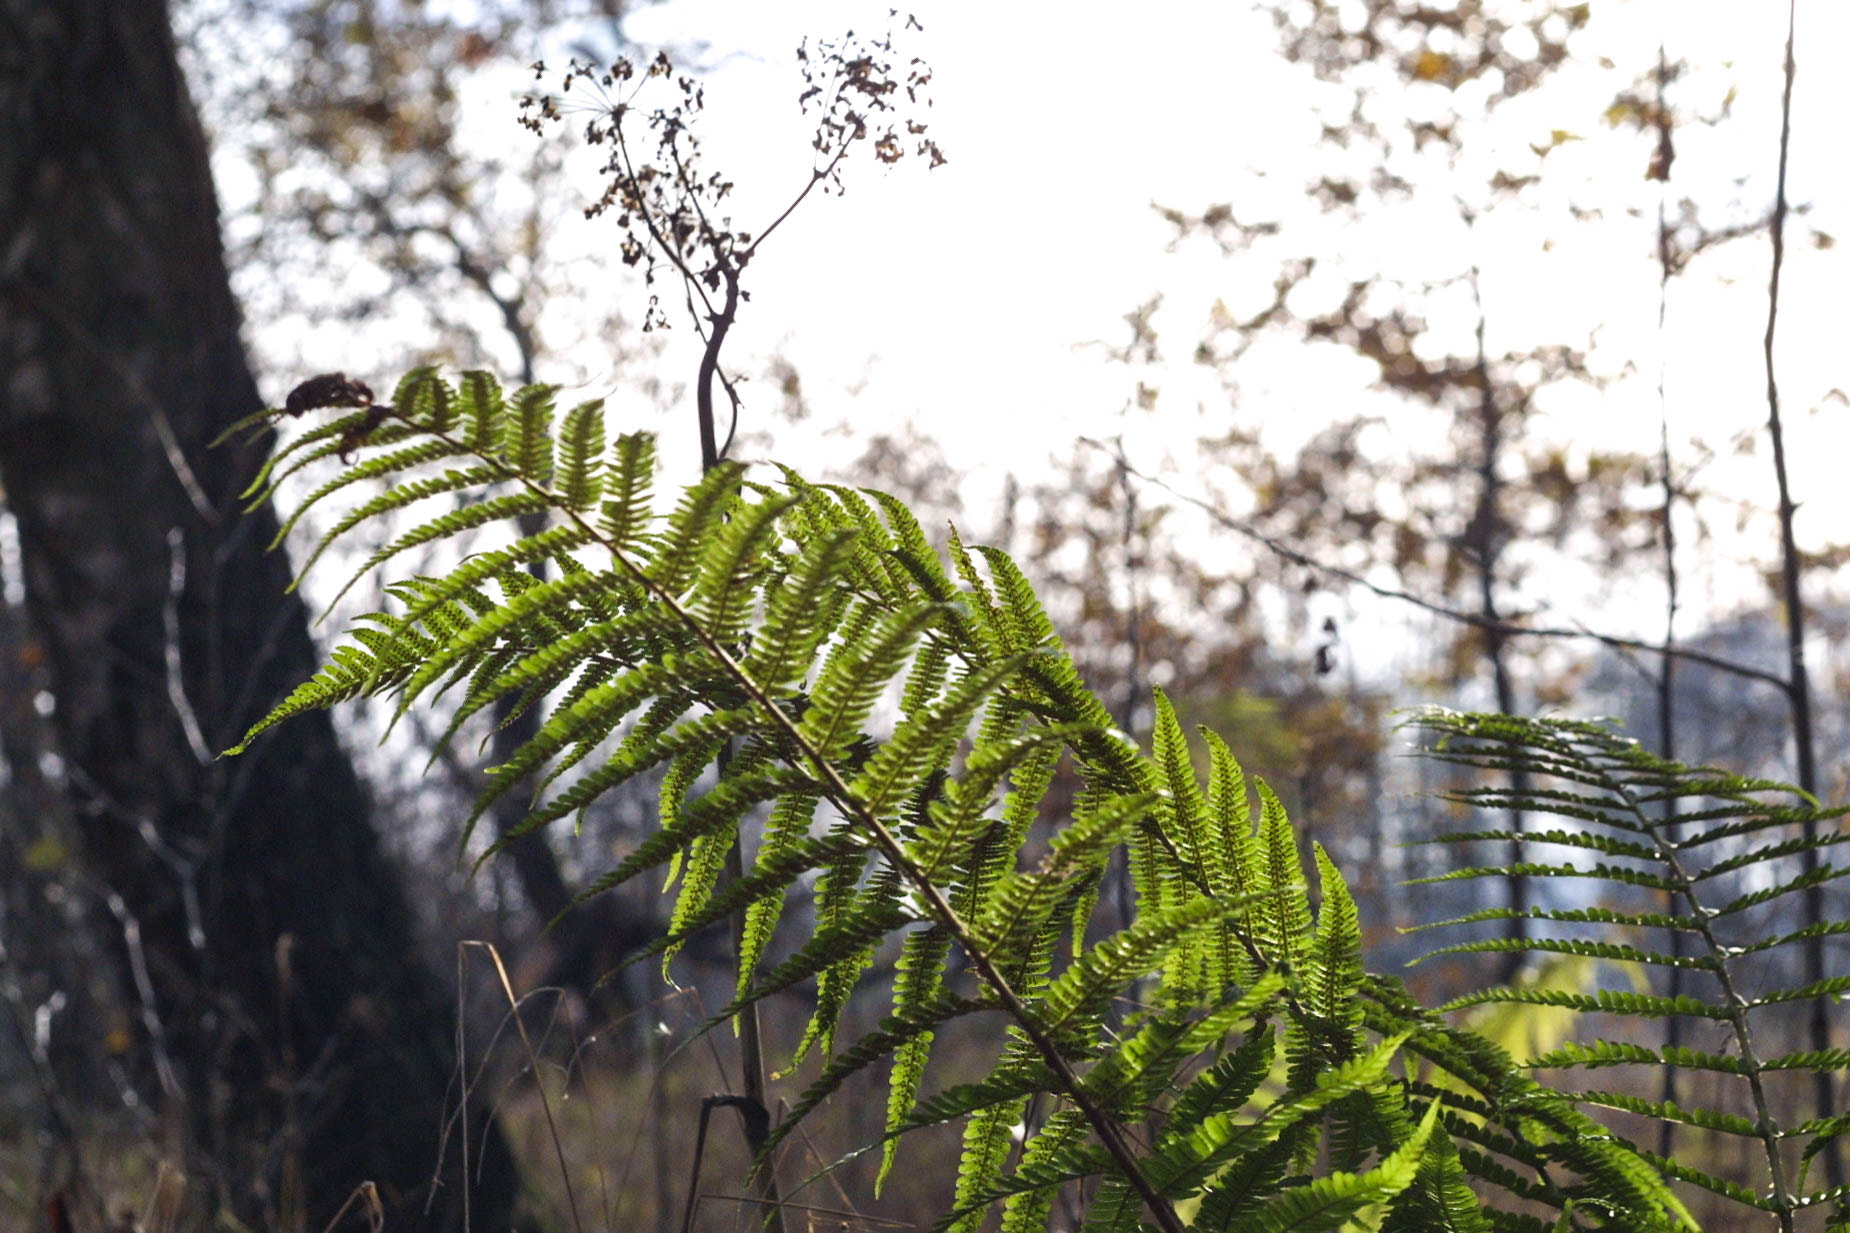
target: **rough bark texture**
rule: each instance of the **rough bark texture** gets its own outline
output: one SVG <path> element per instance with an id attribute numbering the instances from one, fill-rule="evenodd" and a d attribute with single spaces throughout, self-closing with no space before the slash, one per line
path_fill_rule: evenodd
<path id="1" fill-rule="evenodd" d="M 138 945 L 153 992 L 137 1049 L 142 1087 L 165 1110 L 200 1192 L 252 1225 L 320 1228 L 361 1179 L 379 1183 L 393 1228 L 444 1228 L 460 1222 L 457 1135 L 449 1140 L 451 1183 L 423 1216 L 454 1059 L 447 1006 L 414 952 L 409 905 L 370 825 L 362 790 L 324 715 L 291 722 L 239 760 L 211 758 L 315 665 L 302 604 L 285 594 L 287 563 L 263 548 L 276 527 L 271 511 L 240 517 L 235 499 L 267 440 L 237 451 L 206 448 L 223 426 L 259 406 L 226 276 L 205 144 L 177 65 L 164 0 L 0 0 L 0 486 L 18 523 L 30 614 L 49 661 L 59 742 L 88 870 L 125 911 L 120 950 L 126 966 Z M 473 1190 L 474 1228 L 506 1229 L 510 1178 L 499 1139 L 487 1132 L 492 1166 Z M 484 1142 L 479 1124 L 469 1144 L 472 1168 Z"/>

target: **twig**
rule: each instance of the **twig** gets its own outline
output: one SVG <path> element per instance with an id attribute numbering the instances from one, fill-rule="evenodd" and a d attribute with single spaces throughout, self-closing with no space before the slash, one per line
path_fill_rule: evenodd
<path id="1" fill-rule="evenodd" d="M 1360 587 L 1380 597 L 1401 602 L 1461 624 L 1510 637 L 1537 637 L 1594 641 L 1611 648 L 1666 655 L 1778 688 L 1783 695 L 1789 692 L 1789 681 L 1783 676 L 1707 652 L 1680 645 L 1671 646 L 1601 633 L 1590 629 L 1531 625 L 1485 618 L 1481 614 L 1460 610 L 1411 592 L 1378 584 L 1351 570 L 1322 561 L 1227 514 L 1206 499 L 1180 491 L 1160 478 L 1130 466 L 1127 473 L 1206 513 L 1217 524 L 1261 545 L 1273 554 L 1291 562 Z M 1081 437 L 1081 443 L 1108 455 L 1109 448 L 1093 438 Z"/>
<path id="2" fill-rule="evenodd" d="M 767 1120 L 762 1106 L 755 1107 L 749 1097 L 726 1094 L 714 1094 L 702 1099 L 681 1233 L 691 1233 L 692 1224 L 700 1196 L 698 1185 L 711 1113 L 714 1108 L 723 1107 L 737 1108 L 746 1122 L 749 1138 L 754 1120 Z M 772 1219 L 772 1213 L 768 1212 L 765 1217 L 766 1223 Z M 755 1202 L 769 1202 L 769 1199 L 754 1199 Z"/>
<path id="3" fill-rule="evenodd" d="M 1796 0 L 1789 0 L 1776 189 L 1770 229 L 1772 251 L 1767 319 L 1763 342 L 1769 431 L 1777 487 L 1781 550 L 1782 591 L 1787 620 L 1789 676 L 1787 694 L 1792 720 L 1799 787 L 1816 799 L 1817 775 L 1809 677 L 1804 650 L 1804 612 L 1800 570 L 1802 565 L 1794 529 L 1796 507 L 1791 495 L 1775 361 L 1775 344 L 1784 253 L 1784 228 L 1788 212 L 1787 175 L 1791 140 L 1791 116 L 1795 77 Z M 1801 861 L 1805 876 L 1813 879 L 1804 892 L 1805 923 L 1814 925 L 1825 919 L 1824 887 L 1816 877 L 1820 867 L 1816 820 L 1807 818 L 1803 831 L 1807 844 Z M 1827 998 L 1812 999 L 1808 1033 L 1814 1050 L 1829 1050 L 1831 1038 Z M 1819 1067 L 1813 1071 L 1818 1117 L 1838 1114 L 1830 1069 Z M 1804 953 L 1807 983 L 1814 983 L 1825 978 L 1824 938 L 1815 935 L 1805 940 Z M 1844 1162 L 1835 1140 L 1824 1148 L 1827 1181 L 1832 1189 L 1844 1184 Z"/>
<path id="4" fill-rule="evenodd" d="M 170 558 L 169 583 L 162 607 L 164 640 L 163 651 L 167 696 L 180 722 L 190 751 L 200 766 L 209 766 L 215 759 L 215 754 L 206 741 L 195 710 L 186 692 L 179 609 L 186 585 L 187 569 L 185 533 L 183 528 L 175 526 L 168 529 L 166 540 Z"/>
<path id="5" fill-rule="evenodd" d="M 324 1233 L 332 1233 L 342 1218 L 358 1203 L 367 1218 L 370 1233 L 383 1233 L 385 1222 L 383 1207 L 375 1183 L 369 1180 L 359 1183 L 324 1228 Z"/>

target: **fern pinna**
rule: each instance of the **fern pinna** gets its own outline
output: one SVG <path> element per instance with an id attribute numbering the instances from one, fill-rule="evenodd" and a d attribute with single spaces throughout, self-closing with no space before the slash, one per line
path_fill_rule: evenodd
<path id="1" fill-rule="evenodd" d="M 1597 1089 L 1572 1093 L 1573 1100 L 1709 1132 L 1699 1151 L 1654 1161 L 1667 1174 L 1760 1213 L 1759 1222 L 1792 1231 L 1800 1212 L 1836 1207 L 1831 1229 L 1850 1229 L 1850 1189 L 1812 1183 L 1816 1159 L 1850 1129 L 1850 1118 L 1832 1104 L 1830 1074 L 1850 1068 L 1850 1050 L 1768 1049 L 1769 1039 L 1796 1037 L 1792 1017 L 1774 1018 L 1795 1006 L 1841 1004 L 1850 975 L 1808 978 L 1798 952 L 1807 940 L 1850 933 L 1850 920 L 1797 921 L 1797 895 L 1850 873 L 1815 858 L 1850 840 L 1838 821 L 1845 809 L 1827 809 L 1789 785 L 1669 762 L 1600 724 L 1560 719 L 1522 719 L 1427 710 L 1411 720 L 1432 742 L 1431 756 L 1487 775 L 1448 794 L 1459 804 L 1492 810 L 1512 808 L 1560 820 L 1554 829 L 1524 832 L 1523 842 L 1564 848 L 1585 860 L 1453 870 L 1446 880 L 1519 874 L 1556 880 L 1574 888 L 1520 915 L 1541 924 L 1533 936 L 1459 943 L 1434 954 L 1516 950 L 1587 957 L 1634 969 L 1680 970 L 1695 981 L 1690 995 L 1496 986 L 1459 1000 L 1450 1009 L 1496 1002 L 1528 1003 L 1639 1020 L 1683 1018 L 1709 1024 L 1717 1052 L 1615 1039 L 1565 1045 L 1528 1062 L 1535 1068 L 1670 1067 L 1714 1077 L 1710 1106 Z M 1823 1076 L 1821 1110 L 1811 1120 L 1781 1119 L 1779 1109 L 1804 1099 L 1794 1081 Z M 1759 1184 L 1749 1187 L 1717 1175 L 1743 1156 L 1732 1144 L 1749 1144 L 1761 1159 Z M 1486 830 L 1440 835 L 1437 843 L 1508 842 L 1508 831 Z M 1510 919 L 1511 909 L 1489 909 L 1437 925 Z M 1518 769 L 1535 785 L 1520 793 L 1493 780 Z M 1747 1227 L 1752 1217 L 1740 1212 L 1729 1227 Z M 1641 892 L 1660 892 L 1658 905 L 1643 903 Z"/>
<path id="2" fill-rule="evenodd" d="M 1294 832 L 1277 798 L 1257 784 L 1258 811 L 1232 752 L 1208 735 L 1206 791 L 1175 713 L 1159 693 L 1153 756 L 1138 751 L 1080 679 L 1027 581 L 1006 554 L 951 539 L 947 568 L 902 502 L 883 494 L 808 483 L 788 470 L 764 483 L 723 462 L 657 517 L 648 436 L 606 438 L 600 406 L 581 404 L 554 424 L 553 391 L 533 385 L 508 396 L 484 373 L 450 384 L 421 368 L 383 405 L 354 399 L 283 447 L 250 488 L 260 502 L 288 475 L 338 455 L 342 467 L 294 513 L 379 482 L 320 538 L 311 563 L 353 528 L 441 494 L 469 502 L 400 533 L 362 562 L 347 584 L 413 548 L 494 527 L 510 537 L 442 575 L 393 581 L 394 611 L 367 614 L 321 672 L 280 703 L 237 748 L 293 714 L 365 695 L 395 696 L 399 713 L 434 694 L 454 699 L 446 738 L 498 699 L 547 708 L 538 732 L 497 769 L 462 830 L 520 784 L 535 802 L 517 835 L 581 813 L 605 792 L 647 771 L 661 773 L 660 825 L 586 895 L 667 866 L 679 887 L 670 930 L 649 950 L 668 956 L 693 933 L 747 909 L 735 1000 L 719 1016 L 813 980 L 816 1008 L 799 1050 L 821 1051 L 820 1070 L 774 1133 L 772 1147 L 860 1070 L 884 1062 L 892 1074 L 882 1176 L 907 1131 L 962 1119 L 964 1152 L 942 1227 L 973 1231 L 999 1203 L 1004 1230 L 1044 1228 L 1062 1186 L 1087 1196 L 1090 1229 L 1316 1229 L 1364 1218 L 1388 1229 L 1668 1228 L 1684 1218 L 1656 1171 L 1486 1045 L 1422 1012 L 1393 981 L 1364 976 L 1356 907 L 1329 859 L 1315 851 L 1321 909 L 1313 913 Z M 924 1096 L 935 1034 L 954 1019 L 998 1015 L 1007 1028 L 988 1078 Z M 891 1016 L 851 1045 L 834 1039 L 842 1007 L 886 946 L 898 951 Z M 1137 918 L 1109 933 L 1092 914 L 1107 861 L 1126 848 L 1137 894 Z M 789 897 L 813 884 L 814 923 L 779 965 L 759 970 Z M 1063 760 L 1083 787 L 1038 857 L 1028 841 Z M 754 863 L 736 882 L 718 878 L 733 836 L 762 820 Z M 524 535 L 516 522 L 542 513 L 551 525 Z M 1472 1178 L 1504 1196 L 1479 1205 Z"/>

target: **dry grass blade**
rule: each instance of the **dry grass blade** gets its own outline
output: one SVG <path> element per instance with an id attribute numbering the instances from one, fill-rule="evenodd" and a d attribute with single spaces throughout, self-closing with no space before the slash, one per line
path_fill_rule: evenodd
<path id="1" fill-rule="evenodd" d="M 325 1227 L 324 1233 L 330 1233 L 337 1228 L 344 1217 L 358 1205 L 368 1224 L 369 1233 L 382 1233 L 385 1225 L 384 1211 L 375 1183 L 369 1180 L 361 1183 L 356 1187 Z"/>
<path id="2" fill-rule="evenodd" d="M 551 1102 L 539 1080 L 540 1063 L 520 1010 L 520 1000 L 513 990 L 506 968 L 497 948 L 491 943 L 480 941 L 464 941 L 462 947 L 478 948 L 486 952 L 494 967 L 524 1049 L 529 1072 L 535 1076 L 536 1090 L 559 1170 L 575 1233 L 583 1233 L 584 1229 L 565 1151 Z"/>

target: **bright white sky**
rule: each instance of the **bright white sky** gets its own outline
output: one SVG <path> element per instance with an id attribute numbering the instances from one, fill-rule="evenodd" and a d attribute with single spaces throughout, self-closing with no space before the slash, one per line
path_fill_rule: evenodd
<path id="1" fill-rule="evenodd" d="M 1261 348 L 1242 371 L 1240 406 L 1187 357 L 1216 300 L 1248 313 L 1269 297 L 1269 266 L 1226 262 L 1205 242 L 1166 253 L 1170 231 L 1149 208 L 1152 201 L 1192 211 L 1230 200 L 1241 219 L 1286 218 L 1297 250 L 1320 256 L 1331 298 L 1357 273 L 1379 268 L 1411 280 L 1446 278 L 1481 264 L 1493 352 L 1546 340 L 1592 346 L 1598 371 L 1639 376 L 1602 392 L 1564 389 L 1545 404 L 1563 439 L 1616 448 L 1655 448 L 1660 347 L 1677 438 L 1702 436 L 1720 448 L 1765 423 L 1761 354 L 1768 252 L 1763 236 L 1711 256 L 1673 286 L 1667 335 L 1657 335 L 1656 186 L 1642 180 L 1650 139 L 1601 121 L 1615 93 L 1654 63 L 1659 40 L 1695 70 L 1672 90 L 1673 105 L 1714 117 L 1732 88 L 1732 117 L 1712 127 L 1681 127 L 1671 200 L 1694 198 L 1710 226 L 1755 218 L 1772 200 L 1786 6 L 1767 0 L 1599 0 L 1583 44 L 1621 67 L 1608 71 L 1590 55 L 1476 129 L 1457 182 L 1467 186 L 1556 128 L 1586 137 L 1551 154 L 1540 190 L 1470 235 L 1447 204 L 1443 169 L 1410 208 L 1377 210 L 1361 226 L 1315 216 L 1300 187 L 1341 155 L 1316 142 L 1316 107 L 1330 95 L 1280 56 L 1269 16 L 1240 4 L 1153 0 L 1130 7 L 1089 2 L 917 5 L 926 33 L 914 44 L 936 69 L 933 133 L 952 160 L 946 168 L 854 169 L 845 199 L 809 203 L 766 248 L 736 354 L 779 349 L 795 363 L 824 423 L 843 417 L 865 430 L 911 415 L 942 441 L 980 500 L 1008 469 L 1031 472 L 1082 433 L 1128 432 L 1132 458 L 1192 489 L 1193 440 L 1238 419 L 1258 422 L 1282 448 L 1365 402 L 1372 369 L 1290 344 Z M 1850 3 L 1801 0 L 1790 199 L 1812 209 L 1789 227 L 1780 372 L 1808 541 L 1834 538 L 1850 513 L 1840 478 L 1848 407 L 1829 391 L 1850 388 L 1845 248 L 1818 249 L 1809 229 L 1850 240 L 1850 171 L 1841 151 L 1850 80 L 1834 63 L 1850 39 Z M 708 133 L 715 164 L 781 195 L 800 173 L 807 130 L 791 106 L 798 39 L 884 18 L 886 4 L 678 0 L 638 12 L 628 29 L 642 41 L 707 41 L 713 63 Z M 1165 369 L 1141 375 L 1110 365 L 1085 340 L 1126 338 L 1122 314 L 1160 290 Z M 1772 483 L 1765 454 L 1712 464 L 1707 481 L 1768 506 Z M 1439 339 L 1469 351 L 1470 307 L 1459 292 L 1426 307 Z M 1153 415 L 1118 421 L 1138 375 L 1164 390 Z M 1740 574 L 1712 574 L 1706 600 L 1717 609 L 1742 601 Z M 1472 108 L 1434 85 L 1407 90 L 1409 109 Z M 1568 203 L 1605 210 L 1600 224 L 1564 226 Z M 1315 309 L 1313 283 L 1294 307 Z"/>
<path id="2" fill-rule="evenodd" d="M 1656 186 L 1642 180 L 1650 138 L 1602 122 L 1612 96 L 1654 65 L 1659 39 L 1696 69 L 1671 95 L 1678 108 L 1713 116 L 1733 89 L 1732 117 L 1712 127 L 1681 126 L 1672 198 L 1693 197 L 1710 226 L 1756 218 L 1771 202 L 1786 7 L 1771 0 L 1598 0 L 1582 43 L 1620 67 L 1603 70 L 1591 54 L 1473 131 L 1456 183 L 1467 188 L 1558 128 L 1584 138 L 1551 153 L 1540 189 L 1471 232 L 1458 222 L 1441 166 L 1409 208 L 1374 210 L 1359 224 L 1320 214 L 1301 194 L 1306 179 L 1367 168 L 1316 142 L 1318 109 L 1334 96 L 1280 56 L 1270 17 L 1238 2 L 929 1 L 913 5 L 926 29 L 908 45 L 936 69 L 931 127 L 950 165 L 850 166 L 846 197 L 808 201 L 761 253 L 729 355 L 734 370 L 759 371 L 772 353 L 794 362 L 816 414 L 806 433 L 778 429 L 778 456 L 811 469 L 857 454 L 864 437 L 914 419 L 970 479 L 966 497 L 979 510 L 1010 470 L 1031 476 L 1083 434 L 1125 434 L 1133 461 L 1197 491 L 1194 442 L 1235 422 L 1258 425 L 1281 450 L 1369 403 L 1370 366 L 1285 341 L 1257 349 L 1240 370 L 1239 404 L 1188 357 L 1217 300 L 1239 314 L 1265 303 L 1278 254 L 1316 254 L 1329 275 L 1302 288 L 1292 307 L 1315 312 L 1353 279 L 1380 269 L 1412 281 L 1446 279 L 1481 264 L 1492 353 L 1547 341 L 1588 346 L 1600 372 L 1637 375 L 1602 392 L 1560 390 L 1544 405 L 1560 438 L 1595 447 L 1653 449 L 1659 429 L 1655 384 L 1661 347 L 1678 439 L 1700 435 L 1720 447 L 1765 422 L 1760 349 L 1768 255 L 1763 237 L 1714 253 L 1674 286 L 1668 335 L 1657 335 Z M 1819 542 L 1850 522 L 1840 479 L 1846 405 L 1826 394 L 1846 387 L 1846 246 L 1815 247 L 1810 228 L 1850 241 L 1850 176 L 1841 150 L 1850 79 L 1835 63 L 1850 39 L 1850 3 L 1801 0 L 1791 199 L 1813 207 L 1790 227 L 1781 372 L 1808 539 Z M 707 45 L 706 158 L 740 184 L 735 222 L 755 232 L 801 186 L 811 130 L 794 105 L 800 82 L 792 52 L 802 37 L 884 27 L 888 4 L 829 0 L 673 0 L 637 10 L 627 29 L 639 41 Z M 1192 211 L 1229 200 L 1242 220 L 1285 219 L 1288 239 L 1261 259 L 1227 261 L 1205 241 L 1165 252 L 1171 234 L 1150 203 Z M 1088 340 L 1124 341 L 1123 314 L 1160 291 L 1164 368 L 1136 373 L 1108 363 Z M 1704 477 L 1764 507 L 1772 498 L 1765 455 L 1713 464 Z M 1424 304 L 1437 343 L 1469 351 L 1470 305 L 1459 289 Z M 632 377 L 593 355 L 571 357 L 618 409 L 643 406 Z M 507 82 L 485 83 L 472 103 L 492 141 L 512 141 Z M 1474 107 L 1430 84 L 1401 91 L 1411 111 Z M 573 224 L 566 246 L 616 246 L 609 219 Z M 676 329 L 665 361 L 670 378 L 693 372 L 692 331 Z M 770 428 L 775 393 L 748 388 L 745 431 Z M 1716 610 L 1740 604 L 1741 575 L 1714 574 L 1706 600 Z M 1155 412 L 1121 416 L 1139 377 L 1163 389 Z M 1600 224 L 1566 226 L 1568 204 L 1604 211 Z M 1639 593 L 1641 629 L 1658 601 Z M 1408 439 L 1431 430 L 1401 416 Z M 857 436 L 820 435 L 845 420 Z M 598 191 L 588 163 L 583 192 Z"/>

